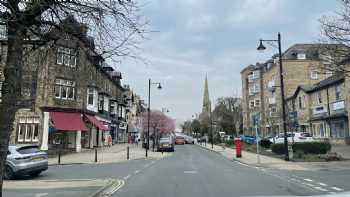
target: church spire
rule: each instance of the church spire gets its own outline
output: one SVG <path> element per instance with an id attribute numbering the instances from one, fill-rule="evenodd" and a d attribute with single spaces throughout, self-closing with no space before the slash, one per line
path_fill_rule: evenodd
<path id="1" fill-rule="evenodd" d="M 208 115 L 211 111 L 211 103 L 209 95 L 208 84 L 207 75 L 206 73 L 204 88 L 203 104 L 202 111 L 202 113 L 208 113 Z"/>

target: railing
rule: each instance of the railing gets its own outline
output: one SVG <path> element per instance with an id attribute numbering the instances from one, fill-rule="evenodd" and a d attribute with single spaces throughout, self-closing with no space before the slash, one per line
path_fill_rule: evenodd
<path id="1" fill-rule="evenodd" d="M 326 105 L 320 105 L 312 107 L 312 112 L 313 116 L 320 116 L 324 115 L 328 112 L 327 107 Z"/>
<path id="2" fill-rule="evenodd" d="M 345 111 L 345 101 L 343 100 L 339 101 L 338 101 L 331 103 L 330 104 L 330 113 L 333 114 L 344 113 Z"/>

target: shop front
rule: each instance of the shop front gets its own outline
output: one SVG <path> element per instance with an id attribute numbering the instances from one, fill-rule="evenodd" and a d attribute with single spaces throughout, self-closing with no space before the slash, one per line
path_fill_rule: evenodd
<path id="1" fill-rule="evenodd" d="M 49 112 L 49 120 L 48 124 L 47 131 L 44 130 L 44 136 L 46 131 L 48 135 L 47 137 L 48 149 L 60 149 L 65 151 L 76 152 L 80 152 L 82 148 L 82 143 L 84 143 L 82 139 L 82 133 L 84 133 L 88 130 L 84 123 L 82 119 L 83 114 L 76 112 Z"/>

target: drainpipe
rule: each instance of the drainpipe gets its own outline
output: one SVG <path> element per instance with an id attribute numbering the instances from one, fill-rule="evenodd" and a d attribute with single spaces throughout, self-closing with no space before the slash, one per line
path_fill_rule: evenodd
<path id="1" fill-rule="evenodd" d="M 328 115 L 327 122 L 329 129 L 329 137 L 333 137 L 330 135 L 332 135 L 330 121 L 329 117 L 330 119 L 330 113 L 329 98 L 329 89 L 327 86 L 326 90 L 327 98 L 327 111 Z"/>

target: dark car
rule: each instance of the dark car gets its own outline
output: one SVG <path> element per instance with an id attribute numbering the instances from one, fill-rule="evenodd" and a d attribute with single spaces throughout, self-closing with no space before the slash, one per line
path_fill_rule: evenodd
<path id="1" fill-rule="evenodd" d="M 42 172 L 48 169 L 48 164 L 47 153 L 39 150 L 39 148 L 35 145 L 9 145 L 8 150 L 4 176 L 5 179 L 13 179 L 17 176 L 29 175 L 32 176 L 38 176 Z"/>
<path id="2" fill-rule="evenodd" d="M 160 138 L 157 149 L 157 151 L 169 151 L 174 152 L 174 144 L 172 139 L 171 141 L 171 137 L 163 137 L 165 138 Z"/>

